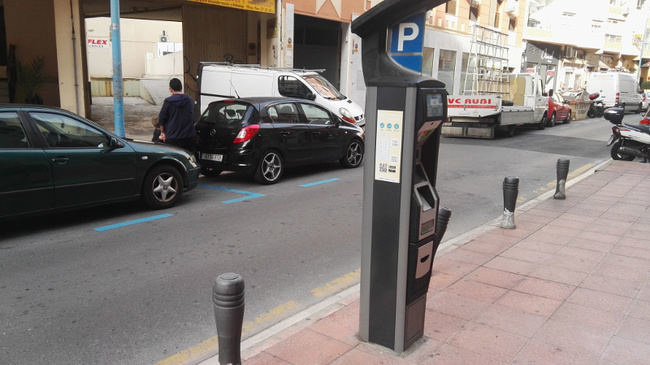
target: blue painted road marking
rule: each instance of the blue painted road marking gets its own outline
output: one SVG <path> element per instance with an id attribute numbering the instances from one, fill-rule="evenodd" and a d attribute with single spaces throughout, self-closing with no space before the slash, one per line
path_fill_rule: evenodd
<path id="1" fill-rule="evenodd" d="M 198 186 L 205 188 L 222 191 L 233 192 L 231 193 L 243 194 L 247 196 L 230 200 L 222 201 L 222 203 L 227 204 L 235 203 L 237 202 L 249 200 L 256 198 L 262 197 L 266 196 L 263 194 L 250 192 L 217 186 L 202 184 Z"/>
<path id="2" fill-rule="evenodd" d="M 317 185 L 323 184 L 340 180 L 339 178 L 331 178 L 333 179 L 329 179 L 315 182 L 306 184 L 299 185 L 302 187 L 309 187 Z"/>
<path id="3" fill-rule="evenodd" d="M 173 216 L 173 214 L 163 214 L 155 216 L 137 219 L 124 222 L 105 226 L 94 228 L 95 231 L 101 232 L 127 226 L 151 221 L 165 218 Z"/>

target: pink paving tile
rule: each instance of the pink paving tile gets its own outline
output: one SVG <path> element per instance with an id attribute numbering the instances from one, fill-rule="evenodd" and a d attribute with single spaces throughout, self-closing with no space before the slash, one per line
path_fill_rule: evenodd
<path id="1" fill-rule="evenodd" d="M 554 267 L 562 268 L 570 270 L 589 274 L 598 266 L 599 262 L 567 255 L 556 254 L 549 258 L 544 264 Z"/>
<path id="2" fill-rule="evenodd" d="M 629 237 L 623 237 L 618 243 L 618 245 L 628 247 L 638 248 L 649 249 L 650 247 L 650 242 L 646 239 L 635 238 Z M 650 236 L 650 232 L 648 232 L 648 236 Z"/>
<path id="3" fill-rule="evenodd" d="M 624 246 L 619 244 L 611 250 L 611 253 L 614 254 L 623 256 L 632 257 L 645 260 L 650 267 L 650 249 L 644 248 L 639 248 Z M 647 248 L 650 248 L 650 244 L 648 244 Z"/>
<path id="4" fill-rule="evenodd" d="M 619 265 L 608 263 L 602 262 L 594 271 L 594 273 L 597 273 L 603 276 L 611 277 L 625 280 L 634 281 L 640 281 L 646 279 L 647 273 L 637 268 L 631 268 Z"/>
<path id="5" fill-rule="evenodd" d="M 620 328 L 616 334 L 617 336 L 625 339 L 643 343 L 650 346 L 650 320 L 646 320 L 632 317 L 627 317 L 623 322 Z"/>
<path id="6" fill-rule="evenodd" d="M 631 298 L 616 295 L 584 288 L 577 288 L 567 299 L 567 301 L 573 303 L 600 310 L 621 313 L 625 310 L 632 300 Z"/>
<path id="7" fill-rule="evenodd" d="M 444 256 L 435 260 L 432 267 L 434 271 L 439 272 L 444 272 L 449 274 L 461 276 L 473 271 L 478 267 L 478 265 L 467 263 L 449 259 Z"/>
<path id="8" fill-rule="evenodd" d="M 573 322 L 578 326 L 585 325 L 589 326 L 591 328 L 597 329 L 603 333 L 613 334 L 616 330 L 624 317 L 624 313 L 609 312 L 568 302 L 565 302 L 552 314 L 551 319 L 555 320 Z"/>
<path id="9" fill-rule="evenodd" d="M 524 276 L 508 272 L 484 267 L 480 267 L 473 272 L 467 276 L 467 278 L 475 281 L 496 286 L 502 288 L 509 289 L 516 285 L 524 279 Z"/>
<path id="10" fill-rule="evenodd" d="M 267 349 L 266 352 L 276 357 L 294 364 L 328 364 L 354 347 L 343 343 L 332 338 L 318 333 L 309 329 L 305 329 L 283 341 Z"/>
<path id="11" fill-rule="evenodd" d="M 564 221 L 562 222 L 575 221 L 585 223 L 591 223 L 597 219 L 596 217 L 587 216 L 579 215 L 581 214 L 564 213 L 557 218 L 557 221 Z M 582 227 L 578 227 L 576 228 L 580 228 Z"/>
<path id="12" fill-rule="evenodd" d="M 467 349 L 473 352 L 494 356 L 500 358 L 512 359 L 527 342 L 527 338 L 484 325 L 476 323 L 469 323 L 465 329 L 458 332 L 449 342 L 449 344 L 461 348 Z"/>
<path id="13" fill-rule="evenodd" d="M 650 225 L 648 225 L 646 221 L 642 220 L 643 221 L 632 224 L 631 229 L 638 231 L 642 231 L 649 232 L 650 234 Z M 647 194 L 650 195 L 650 192 Z M 650 197 L 647 198 L 650 199 Z"/>
<path id="14" fill-rule="evenodd" d="M 497 304 L 493 304 L 480 314 L 473 322 L 492 327 L 517 335 L 527 337 L 532 337 L 537 330 L 541 327 L 546 320 L 546 317 L 535 315 Z"/>
<path id="15" fill-rule="evenodd" d="M 650 302 L 650 281 L 646 280 L 641 286 L 640 291 L 637 298 L 638 299 Z"/>
<path id="16" fill-rule="evenodd" d="M 354 348 L 341 356 L 331 363 L 333 365 L 348 365 L 371 364 L 383 365 L 404 364 L 408 364 L 408 362 L 402 359 L 397 355 L 383 355 L 364 351 Z"/>
<path id="17" fill-rule="evenodd" d="M 543 233 L 547 233 L 560 236 L 567 237 L 573 237 L 579 234 L 583 230 L 576 227 L 570 227 L 550 226 L 546 226 L 537 232 Z"/>
<path id="18" fill-rule="evenodd" d="M 518 247 L 519 245 L 512 247 L 500 254 L 501 257 L 505 257 L 534 263 L 540 263 L 545 261 L 551 256 L 550 254 Z"/>
<path id="19" fill-rule="evenodd" d="M 490 303 L 459 295 L 454 293 L 445 292 L 441 292 L 432 296 L 427 299 L 427 309 L 434 310 L 449 315 L 468 320 L 470 320 L 475 317 L 485 309 Z"/>
<path id="20" fill-rule="evenodd" d="M 435 271 L 435 265 L 434 270 L 432 274 L 429 286 L 430 289 L 428 293 L 440 291 L 446 288 L 461 278 L 461 275 L 454 275 L 442 272 Z"/>
<path id="21" fill-rule="evenodd" d="M 583 259 L 587 259 L 589 260 L 599 262 L 605 255 L 605 253 L 599 251 L 567 246 L 562 248 L 563 249 L 558 250 L 557 254 L 562 255 L 575 257 Z"/>
<path id="22" fill-rule="evenodd" d="M 348 306 L 337 311 L 324 318 L 317 321 L 309 328 L 318 333 L 328 336 L 345 343 L 354 346 L 358 343 L 359 309 L 357 308 Z"/>
<path id="23" fill-rule="evenodd" d="M 606 252 L 610 251 L 616 244 L 610 243 L 604 243 L 586 239 L 578 238 L 573 238 L 567 245 L 567 247 L 572 247 L 595 251 Z"/>
<path id="24" fill-rule="evenodd" d="M 497 257 L 482 266 L 498 270 L 505 271 L 517 274 L 525 275 L 533 271 L 538 267 L 537 264 L 504 257 Z"/>
<path id="25" fill-rule="evenodd" d="M 576 286 L 580 284 L 588 274 L 583 272 L 579 272 L 570 270 L 565 268 L 545 265 L 540 267 L 536 270 L 530 273 L 529 276 L 535 277 L 537 278 L 566 284 Z"/>
<path id="26" fill-rule="evenodd" d="M 555 228 L 556 227 L 560 227 L 578 229 L 582 229 L 592 223 L 590 222 L 593 218 L 590 217 L 589 222 L 585 222 L 584 220 L 577 220 L 573 219 L 572 220 L 573 216 L 567 213 L 560 216 L 550 223 L 547 227 Z"/>
<path id="27" fill-rule="evenodd" d="M 554 244 L 559 245 L 564 245 L 574 237 L 573 235 L 567 235 L 550 231 L 538 231 L 532 234 L 528 238 L 530 239 Z"/>
<path id="28" fill-rule="evenodd" d="M 650 345 L 626 339 L 616 336 L 614 336 L 611 340 L 604 353 L 603 354 L 603 359 L 619 364 L 632 365 L 647 365 L 650 358 Z"/>
<path id="29" fill-rule="evenodd" d="M 514 244 L 506 241 L 501 241 L 493 239 L 488 240 L 483 237 L 478 238 L 462 246 L 463 249 L 476 252 L 492 255 L 496 255 L 500 253 Z"/>
<path id="30" fill-rule="evenodd" d="M 648 320 L 650 320 L 650 301 L 639 300 L 635 300 L 630 307 L 629 317 L 638 318 Z"/>
<path id="31" fill-rule="evenodd" d="M 506 289 L 501 288 L 494 286 L 471 280 L 460 280 L 449 287 L 446 291 L 483 301 L 492 303 L 506 293 Z"/>
<path id="32" fill-rule="evenodd" d="M 647 234 L 648 232 L 644 230 L 632 230 L 634 229 L 630 230 L 625 233 L 625 237 L 635 238 L 642 239 L 647 239 Z"/>
<path id="33" fill-rule="evenodd" d="M 640 257 L 636 256 L 632 256 L 622 255 L 610 252 L 602 261 L 603 263 L 624 266 L 629 268 L 633 268 L 637 269 L 646 270 L 650 267 L 650 260 Z M 616 250 L 616 246 L 613 250 L 612 251 Z"/>
<path id="34" fill-rule="evenodd" d="M 459 331 L 464 328 L 467 323 L 467 320 L 452 316 L 439 312 L 431 310 L 427 310 L 425 315 L 424 330 L 424 335 L 439 341 L 445 342 Z"/>
<path id="35" fill-rule="evenodd" d="M 530 209 L 526 211 L 526 214 L 529 214 L 538 216 L 543 217 L 550 218 L 549 222 L 561 215 L 563 213 L 556 211 L 558 210 L 553 210 L 550 208 L 545 209 L 541 209 L 539 205 L 538 206 Z"/>
<path id="36" fill-rule="evenodd" d="M 461 248 L 458 248 L 446 254 L 443 257 L 458 261 L 477 265 L 481 265 L 493 258 L 493 255 L 489 254 L 472 251 Z"/>
<path id="37" fill-rule="evenodd" d="M 580 286 L 584 288 L 595 290 L 632 298 L 636 296 L 639 291 L 640 286 L 640 282 L 625 280 L 594 274 L 592 274 L 583 281 Z"/>
<path id="38" fill-rule="evenodd" d="M 527 344 L 516 357 L 512 364 L 525 365 L 592 365 L 597 363 L 598 359 L 597 355 L 579 351 L 562 344 L 549 344 L 539 340 L 534 340 Z"/>
<path id="39" fill-rule="evenodd" d="M 291 365 L 291 363 L 278 358 L 266 352 L 262 352 L 249 359 L 245 359 L 242 364 L 249 365 Z"/>
<path id="40" fill-rule="evenodd" d="M 428 359 L 422 359 L 422 362 L 415 362 L 412 364 L 433 365 L 468 365 L 472 364 L 491 365 L 502 365 L 508 363 L 509 359 L 501 358 L 484 354 L 480 354 L 455 346 L 448 344 L 444 344 Z"/>
<path id="41" fill-rule="evenodd" d="M 541 316 L 546 317 L 550 316 L 560 305 L 562 302 L 557 300 L 551 299 L 529 294 L 513 291 L 509 291 L 495 303 L 501 305 L 516 309 L 524 312 Z"/>
<path id="42" fill-rule="evenodd" d="M 539 296 L 547 298 L 561 301 L 565 299 L 575 290 L 575 286 L 541 279 L 533 277 L 528 277 L 513 288 L 516 291 Z"/>
<path id="43" fill-rule="evenodd" d="M 600 210 L 588 209 L 584 207 L 579 207 L 577 206 L 567 211 L 567 213 L 573 214 L 575 215 L 579 215 L 590 218 L 595 219 L 599 217 L 604 213 Z"/>
<path id="44" fill-rule="evenodd" d="M 534 340 L 567 348 L 577 352 L 584 353 L 594 356 L 600 354 L 607 344 L 610 338 L 612 333 L 604 333 L 598 328 L 593 328 L 584 324 L 580 325 L 572 321 L 558 320 L 552 319 L 547 321 L 539 331 L 534 335 Z"/>
<path id="45" fill-rule="evenodd" d="M 566 246 L 562 245 L 557 245 L 545 242 L 538 241 L 534 240 L 530 240 L 526 239 L 518 243 L 515 247 L 546 253 L 554 253 Z"/>
<path id="46" fill-rule="evenodd" d="M 603 243 L 607 243 L 612 244 L 618 242 L 622 236 L 607 234 L 591 232 L 582 232 L 575 237 L 580 239 L 590 240 Z"/>

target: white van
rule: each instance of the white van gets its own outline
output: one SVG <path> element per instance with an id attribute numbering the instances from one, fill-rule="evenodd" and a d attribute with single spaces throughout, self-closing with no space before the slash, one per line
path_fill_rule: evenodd
<path id="1" fill-rule="evenodd" d="M 638 84 L 634 75 L 628 73 L 614 72 L 605 72 L 593 73 L 587 83 L 586 88 L 588 93 L 600 93 L 598 100 L 602 100 L 605 107 L 610 107 L 615 106 L 620 107 L 624 107 L 626 111 L 633 111 L 640 112 L 643 108 L 642 104 L 643 98 Z"/>
<path id="2" fill-rule="evenodd" d="M 240 65 L 225 63 L 201 63 L 199 70 L 199 103 L 201 115 L 210 102 L 231 98 L 256 97 L 292 97 L 312 100 L 349 122 L 361 127 L 365 126 L 365 117 L 362 108 L 357 104 L 342 94 L 325 78 L 315 71 L 262 67 L 258 65 Z"/>

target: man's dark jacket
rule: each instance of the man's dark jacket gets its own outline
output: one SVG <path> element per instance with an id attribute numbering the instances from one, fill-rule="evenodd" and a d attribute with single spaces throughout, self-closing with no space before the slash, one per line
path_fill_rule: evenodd
<path id="1" fill-rule="evenodd" d="M 193 100 L 185 94 L 175 94 L 166 98 L 159 114 L 158 124 L 164 127 L 164 130 L 167 140 L 172 140 L 192 138 L 196 136 L 196 132 L 194 127 L 192 115 L 194 106 Z"/>

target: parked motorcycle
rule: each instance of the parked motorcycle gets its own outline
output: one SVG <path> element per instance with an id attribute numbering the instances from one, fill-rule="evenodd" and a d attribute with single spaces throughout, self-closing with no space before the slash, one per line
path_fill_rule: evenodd
<path id="1" fill-rule="evenodd" d="M 632 125 L 622 123 L 624 112 L 624 108 L 608 108 L 604 113 L 605 119 L 615 125 L 612 128 L 612 135 L 608 142 L 608 146 L 612 145 L 610 154 L 613 160 L 619 160 L 632 161 L 636 157 L 642 158 L 646 163 L 650 158 L 650 125 Z"/>
<path id="2" fill-rule="evenodd" d="M 592 102 L 586 115 L 590 118 L 595 118 L 602 117 L 604 113 L 604 106 L 602 100 L 596 100 L 601 95 L 598 93 L 593 93 L 589 95 L 589 98 Z"/>

